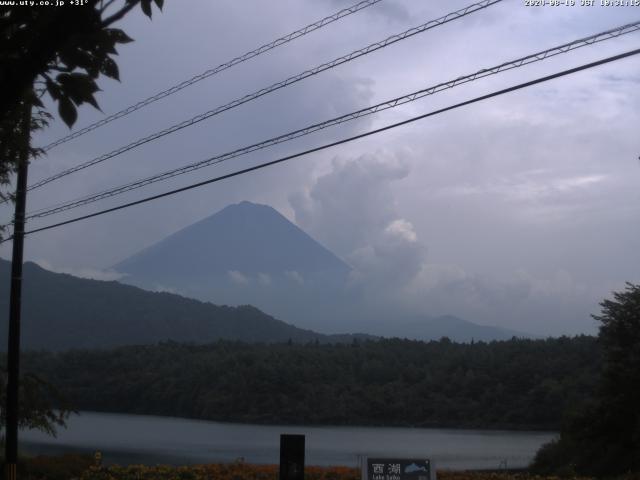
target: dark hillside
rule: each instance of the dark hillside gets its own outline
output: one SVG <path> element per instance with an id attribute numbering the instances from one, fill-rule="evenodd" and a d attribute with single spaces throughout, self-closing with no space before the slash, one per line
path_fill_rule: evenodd
<path id="1" fill-rule="evenodd" d="M 230 307 L 218 306 L 168 293 L 149 292 L 135 287 L 118 283 L 84 279 L 48 271 L 28 261 L 24 267 L 22 343 L 23 349 L 63 350 L 73 348 L 106 348 L 125 345 L 152 344 L 168 340 L 203 343 L 219 339 L 240 340 L 247 342 L 281 342 L 290 339 L 297 342 L 318 341 L 352 341 L 350 336 L 329 336 L 298 328 L 276 319 L 251 306 Z M 0 310 L 5 326 L 7 317 L 10 263 L 0 259 Z M 7 328 L 0 328 L 0 345 L 6 346 Z"/>

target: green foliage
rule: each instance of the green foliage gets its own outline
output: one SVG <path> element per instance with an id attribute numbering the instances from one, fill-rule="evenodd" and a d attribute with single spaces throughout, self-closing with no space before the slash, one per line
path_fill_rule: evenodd
<path id="1" fill-rule="evenodd" d="M 19 428 L 37 429 L 55 437 L 57 427 L 64 427 L 66 420 L 72 412 L 65 397 L 52 385 L 33 373 L 28 373 L 21 376 L 20 383 L 18 424 Z M 4 364 L 0 369 L 0 424 L 4 426 L 6 419 L 6 368 Z M 52 405 L 56 406 L 55 410 Z"/>
<path id="2" fill-rule="evenodd" d="M 594 318 L 600 322 L 599 340 L 602 345 L 605 360 L 602 381 L 602 394 L 605 400 L 625 419 L 626 426 L 626 434 L 631 438 L 633 426 L 628 424 L 630 419 L 640 420 L 640 286 L 629 283 L 625 292 L 614 292 L 614 300 L 605 300 L 601 303 L 602 313 Z M 640 430 L 636 431 L 640 436 Z"/>
<path id="3" fill-rule="evenodd" d="M 600 476 L 615 475 L 631 472 L 640 473 L 640 286 L 628 283 L 625 291 L 613 293 L 613 300 L 603 300 L 601 314 L 593 317 L 601 323 L 598 339 L 603 353 L 603 361 L 597 395 L 592 404 L 567 419 L 558 440 L 540 451 L 534 463 L 534 469 L 542 473 L 549 472 L 563 473 L 568 472 Z"/>
<path id="4" fill-rule="evenodd" d="M 119 70 L 113 57 L 117 54 L 116 45 L 133 41 L 121 30 L 110 26 L 122 18 L 139 3 L 147 16 L 151 17 L 151 0 L 127 0 L 115 9 L 113 1 L 89 0 L 79 8 L 31 8 L 17 5 L 0 7 L 0 186 L 8 184 L 11 175 L 20 160 L 20 151 L 31 146 L 24 144 L 24 139 L 30 136 L 24 132 L 24 122 L 20 121 L 25 108 L 35 107 L 34 120 L 44 127 L 50 117 L 40 99 L 46 92 L 58 105 L 58 114 L 70 128 L 77 119 L 77 107 L 87 103 L 98 109 L 95 94 L 99 89 L 96 81 L 100 75 L 119 80 Z M 163 0 L 155 0 L 157 7 L 162 8 Z"/>
<path id="5" fill-rule="evenodd" d="M 223 342 L 201 346 L 173 343 L 93 351 L 79 350 L 62 353 L 35 352 L 26 354 L 23 362 L 26 369 L 39 372 L 73 400 L 75 408 L 83 410 L 178 416 L 223 421 L 262 423 L 476 427 L 489 428 L 559 429 L 563 410 L 569 406 L 584 403 L 592 392 L 599 363 L 594 337 L 581 336 L 573 338 L 459 344 L 445 341 L 428 343 L 398 339 L 330 345 L 283 343 L 272 345 Z"/>

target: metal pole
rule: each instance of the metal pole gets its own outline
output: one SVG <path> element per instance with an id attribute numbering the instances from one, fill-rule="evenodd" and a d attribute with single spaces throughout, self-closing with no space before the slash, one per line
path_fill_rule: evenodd
<path id="1" fill-rule="evenodd" d="M 25 103 L 22 121 L 24 142 L 22 146 L 17 171 L 16 200 L 14 218 L 12 259 L 10 301 L 10 310 L 8 340 L 7 370 L 8 376 L 7 384 L 5 456 L 7 480 L 15 480 L 18 454 L 19 371 L 20 349 L 20 325 L 24 232 L 29 152 L 31 116 L 31 105 Z"/>

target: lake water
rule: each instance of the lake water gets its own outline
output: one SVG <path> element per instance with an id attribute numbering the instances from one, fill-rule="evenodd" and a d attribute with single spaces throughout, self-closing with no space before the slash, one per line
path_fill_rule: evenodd
<path id="1" fill-rule="evenodd" d="M 526 467 L 540 446 L 554 437 L 555 433 L 472 430 L 360 427 L 336 427 L 270 426 L 232 424 L 164 417 L 83 412 L 68 419 L 68 428 L 59 430 L 57 439 L 35 431 L 20 432 L 21 448 L 32 453 L 58 453 L 72 451 L 92 452 L 100 449 L 105 463 L 189 464 L 215 462 L 229 462 L 241 457 L 248 463 L 275 464 L 279 463 L 279 436 L 283 433 L 306 434 L 306 465 L 357 465 L 359 456 L 432 458 L 437 468 L 464 469 L 498 469 L 504 461 L 509 468 Z"/>

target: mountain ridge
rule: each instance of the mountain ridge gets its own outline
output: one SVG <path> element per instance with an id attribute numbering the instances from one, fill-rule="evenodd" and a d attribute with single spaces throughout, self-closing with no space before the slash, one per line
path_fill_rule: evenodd
<path id="1" fill-rule="evenodd" d="M 446 337 L 453 341 L 465 343 L 477 341 L 509 340 L 515 337 L 532 339 L 536 337 L 527 333 L 492 325 L 482 325 L 451 315 L 443 315 L 434 317 L 424 316 L 403 321 L 396 328 L 401 331 L 403 337 L 421 340 L 436 340 Z M 393 336 L 393 329 L 381 327 L 371 330 L 372 333 L 384 337 Z"/>
<path id="2" fill-rule="evenodd" d="M 66 274 L 53 273 L 29 262 L 24 266 L 23 313 L 23 344 L 30 348 L 104 348 L 135 344 L 149 344 L 167 340 L 202 343 L 221 339 L 251 342 L 312 341 L 341 342 L 385 336 L 427 341 L 445 337 L 458 342 L 503 340 L 530 335 L 498 327 L 480 325 L 452 316 L 432 317 L 400 311 L 371 311 L 359 300 L 357 289 L 349 288 L 350 267 L 271 207 L 242 201 L 227 207 L 153 244 L 115 266 L 124 276 L 119 282 L 82 279 Z M 9 262 L 0 260 L 0 288 L 8 293 L 0 298 L 0 309 L 8 312 Z M 335 331 L 367 331 L 367 334 L 334 334 Z"/>
<path id="3" fill-rule="evenodd" d="M 351 342 L 355 338 L 375 338 L 368 335 L 326 335 L 290 325 L 269 315 L 250 305 L 236 307 L 215 305 L 167 292 L 152 292 L 118 282 L 84 279 L 67 274 L 51 272 L 32 262 L 25 262 L 24 269 L 22 328 L 22 346 L 27 349 L 107 348 L 126 345 L 151 344 L 169 340 L 181 342 L 205 343 L 222 339 L 266 343 L 293 341 L 298 342 Z M 10 262 L 0 259 L 0 311 L 4 312 L 1 317 L 7 322 Z M 0 333 L 0 345 L 6 345 L 7 328 L 1 328 Z"/>
<path id="4" fill-rule="evenodd" d="M 394 337 L 425 341 L 436 340 L 445 337 L 457 342 L 507 340 L 513 337 L 532 338 L 530 334 L 481 325 L 451 316 L 413 318 L 412 322 L 381 329 L 374 325 L 369 326 L 367 333 L 343 333 L 325 334 L 297 327 L 277 319 L 250 305 L 236 307 L 215 305 L 168 292 L 152 292 L 114 281 L 92 280 L 49 271 L 32 262 L 25 262 L 24 269 L 22 345 L 28 349 L 107 348 L 139 344 L 153 344 L 164 341 L 199 343 L 220 340 L 266 343 L 293 341 L 299 342 L 341 343 L 385 337 Z M 0 259 L 0 308 L 3 317 L 7 322 L 10 262 Z M 0 345 L 6 345 L 6 327 L 0 330 Z M 451 329 L 456 326 L 463 326 L 462 330 Z M 434 323 L 439 325 L 438 329 L 433 328 Z"/>

